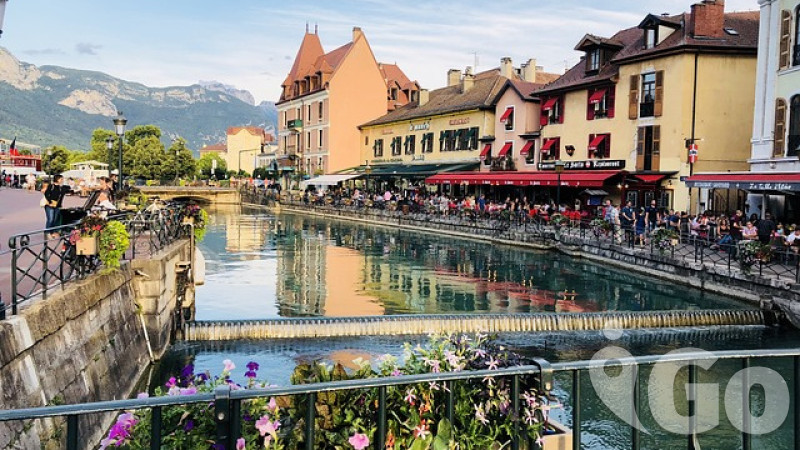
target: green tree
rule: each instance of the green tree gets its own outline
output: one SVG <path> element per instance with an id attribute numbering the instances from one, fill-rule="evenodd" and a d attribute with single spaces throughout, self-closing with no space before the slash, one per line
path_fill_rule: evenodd
<path id="1" fill-rule="evenodd" d="M 32 154 L 32 152 L 28 149 L 23 149 L 19 150 L 19 155 L 24 156 L 31 156 Z"/>
<path id="2" fill-rule="evenodd" d="M 166 152 L 170 160 L 169 169 L 163 173 L 165 179 L 187 178 L 191 178 L 196 174 L 197 168 L 197 164 L 194 158 L 192 151 L 187 148 L 186 144 L 186 140 L 182 138 L 177 138 Z"/>
<path id="3" fill-rule="evenodd" d="M 204 154 L 197 162 L 198 177 L 202 179 L 207 179 L 211 178 L 211 172 L 213 165 L 212 161 L 217 160 L 216 170 L 214 173 L 216 180 L 224 179 L 227 169 L 226 161 L 218 154 L 213 152 Z"/>
<path id="4" fill-rule="evenodd" d="M 133 128 L 125 133 L 125 139 L 127 144 L 133 147 L 136 146 L 137 142 L 141 140 L 154 137 L 160 141 L 162 134 L 160 128 L 154 125 L 141 125 Z"/>
<path id="5" fill-rule="evenodd" d="M 123 163 L 125 167 L 129 166 L 132 168 L 124 172 L 136 178 L 141 178 L 149 180 L 161 180 L 164 170 L 169 164 L 169 159 L 167 155 L 163 144 L 158 137 L 152 135 L 137 138 L 131 150 L 124 154 Z"/>
<path id="6" fill-rule="evenodd" d="M 109 164 L 111 170 L 118 169 L 119 145 L 118 137 L 114 131 L 98 128 L 93 132 L 90 144 L 91 150 L 84 155 L 87 155 L 86 160 L 94 160 Z M 108 150 L 106 141 L 109 137 L 114 140 L 113 146 L 112 150 Z"/>
<path id="7" fill-rule="evenodd" d="M 63 146 L 53 146 L 46 149 L 44 152 L 42 160 L 42 169 L 49 174 L 59 174 L 67 170 L 69 167 L 71 152 Z"/>

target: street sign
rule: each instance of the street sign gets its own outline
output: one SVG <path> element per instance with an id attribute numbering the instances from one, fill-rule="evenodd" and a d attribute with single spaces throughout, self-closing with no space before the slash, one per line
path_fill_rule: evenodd
<path id="1" fill-rule="evenodd" d="M 689 160 L 690 164 L 693 164 L 697 162 L 698 158 L 698 148 L 697 144 L 691 144 L 689 148 Z"/>

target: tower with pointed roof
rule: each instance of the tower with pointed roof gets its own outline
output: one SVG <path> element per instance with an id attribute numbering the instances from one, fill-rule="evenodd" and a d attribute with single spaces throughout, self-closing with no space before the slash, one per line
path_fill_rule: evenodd
<path id="1" fill-rule="evenodd" d="M 293 64 L 282 85 L 281 98 L 277 104 L 279 116 L 278 143 L 278 157 L 293 159 L 296 172 L 310 177 L 325 173 L 333 173 L 360 165 L 359 145 L 360 137 L 358 126 L 418 98 L 419 84 L 409 79 L 396 64 L 378 64 L 362 29 L 354 28 L 351 42 L 326 53 L 323 49 L 316 27 L 312 34 L 307 28 Z"/>

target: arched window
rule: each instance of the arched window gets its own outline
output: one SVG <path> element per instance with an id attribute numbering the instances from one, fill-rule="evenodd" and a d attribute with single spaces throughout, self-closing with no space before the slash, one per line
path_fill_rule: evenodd
<path id="1" fill-rule="evenodd" d="M 796 95 L 791 98 L 789 118 L 789 133 L 788 146 L 786 155 L 790 157 L 800 155 L 800 95 Z"/>

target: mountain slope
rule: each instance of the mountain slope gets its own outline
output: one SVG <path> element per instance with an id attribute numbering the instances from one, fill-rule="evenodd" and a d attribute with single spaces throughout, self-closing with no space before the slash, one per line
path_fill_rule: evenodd
<path id="1" fill-rule="evenodd" d="M 21 141 L 43 146 L 60 145 L 78 149 L 87 149 L 92 131 L 99 127 L 110 129 L 117 110 L 122 110 L 129 121 L 128 126 L 151 124 L 160 126 L 166 138 L 180 136 L 186 139 L 193 150 L 197 150 L 204 145 L 224 141 L 226 129 L 231 126 L 257 126 L 269 129 L 276 127 L 278 113 L 275 109 L 246 103 L 237 97 L 247 98 L 248 92 L 238 90 L 234 96 L 226 89 L 220 89 L 221 83 L 207 88 L 200 85 L 152 88 L 139 83 L 124 81 L 100 72 L 85 71 L 52 66 L 38 67 L 20 62 L 4 49 L 0 49 L 0 136 L 9 137 L 18 136 Z"/>

